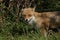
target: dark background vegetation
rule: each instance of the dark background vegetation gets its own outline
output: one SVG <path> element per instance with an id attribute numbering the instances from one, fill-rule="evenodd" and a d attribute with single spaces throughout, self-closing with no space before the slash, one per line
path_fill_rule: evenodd
<path id="1" fill-rule="evenodd" d="M 36 35 L 37 33 L 33 34 L 28 33 L 28 31 L 25 31 L 28 30 L 28 27 L 29 25 L 26 25 L 26 23 L 23 23 L 23 19 L 20 17 L 21 15 L 20 14 L 21 9 L 25 8 L 32 7 L 32 8 L 37 7 L 35 8 L 35 11 L 37 11 L 37 12 L 42 12 L 42 11 L 60 11 L 60 0 L 0 0 L 0 40 L 19 40 L 20 38 L 21 40 L 29 40 L 32 39 L 32 40 L 43 40 L 43 38 L 41 39 L 40 36 L 39 36 L 40 34 Z M 56 37 L 54 36 L 49 38 L 50 40 L 59 40 L 60 39 L 59 35 Z M 25 35 L 25 32 L 27 32 L 28 33 L 28 36 L 24 36 L 20 34 L 24 34 Z M 31 31 L 29 30 L 29 31 Z M 36 37 L 34 38 L 34 37 Z M 38 36 L 38 37 L 37 36 Z M 51 39 L 50 38 L 51 38 Z"/>

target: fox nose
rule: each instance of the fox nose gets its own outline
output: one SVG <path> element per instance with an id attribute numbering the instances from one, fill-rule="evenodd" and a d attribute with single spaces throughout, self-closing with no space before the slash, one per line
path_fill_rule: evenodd
<path id="1" fill-rule="evenodd" d="M 28 22 L 28 19 L 24 20 L 27 22 Z"/>

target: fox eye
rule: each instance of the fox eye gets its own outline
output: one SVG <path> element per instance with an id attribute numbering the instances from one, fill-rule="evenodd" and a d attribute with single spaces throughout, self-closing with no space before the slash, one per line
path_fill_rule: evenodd
<path id="1" fill-rule="evenodd" d="M 31 16 L 33 15 L 29 15 L 27 16 Z"/>

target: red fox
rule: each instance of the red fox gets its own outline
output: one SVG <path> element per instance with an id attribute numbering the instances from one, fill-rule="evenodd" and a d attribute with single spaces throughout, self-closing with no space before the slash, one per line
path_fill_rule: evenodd
<path id="1" fill-rule="evenodd" d="M 56 14 L 56 12 L 45 12 L 39 13 L 34 11 L 34 8 L 24 8 L 26 9 L 22 9 L 22 15 L 25 20 L 25 21 L 29 23 L 30 26 L 31 24 L 31 27 L 35 27 L 34 22 L 36 25 L 36 27 L 40 29 L 42 35 L 47 36 L 47 30 L 48 30 L 50 23 L 51 25 L 50 20 L 51 22 L 50 18 L 55 18 Z M 45 23 L 45 27 L 44 25 Z"/>

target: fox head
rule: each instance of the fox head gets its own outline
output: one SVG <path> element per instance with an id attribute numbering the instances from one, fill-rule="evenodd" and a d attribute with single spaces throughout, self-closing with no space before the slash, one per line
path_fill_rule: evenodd
<path id="1" fill-rule="evenodd" d="M 22 16 L 27 23 L 32 24 L 35 19 L 34 15 L 34 11 L 33 8 L 24 8 L 26 9 L 22 9 L 22 14 L 21 12 Z"/>

